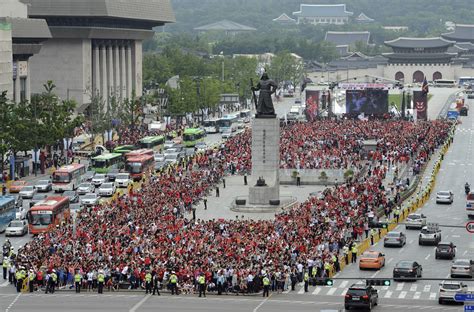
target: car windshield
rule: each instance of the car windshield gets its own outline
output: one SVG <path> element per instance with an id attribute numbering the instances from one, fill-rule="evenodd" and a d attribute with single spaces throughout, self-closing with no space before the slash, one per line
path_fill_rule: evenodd
<path id="1" fill-rule="evenodd" d="M 65 191 L 63 194 L 63 196 L 69 197 L 73 197 L 77 194 L 73 191 Z"/>
<path id="2" fill-rule="evenodd" d="M 68 172 L 55 172 L 53 175 L 53 181 L 57 183 L 69 183 L 70 181 L 71 176 L 70 175 Z"/>
<path id="3" fill-rule="evenodd" d="M 42 194 L 38 194 L 34 195 L 32 199 L 34 200 L 38 200 L 46 198 L 46 195 Z"/>
<path id="4" fill-rule="evenodd" d="M 463 259 L 461 260 L 456 260 L 454 263 L 454 265 L 457 265 L 470 266 L 470 261 L 468 260 Z"/>
<path id="5" fill-rule="evenodd" d="M 400 235 L 400 233 L 394 232 L 390 232 L 385 236 L 388 237 L 399 237 Z"/>
<path id="6" fill-rule="evenodd" d="M 41 180 L 37 182 L 37 185 L 48 185 L 49 183 L 49 181 L 47 180 Z"/>
<path id="7" fill-rule="evenodd" d="M 378 258 L 378 253 L 365 253 L 360 257 L 365 258 Z"/>
<path id="8" fill-rule="evenodd" d="M 354 296 L 363 296 L 367 294 L 367 291 L 362 289 L 349 289 L 347 292 L 347 294 Z"/>
<path id="9" fill-rule="evenodd" d="M 118 174 L 116 177 L 116 179 L 128 179 L 129 177 L 129 175 L 127 174 Z"/>
<path id="10" fill-rule="evenodd" d="M 459 284 L 445 283 L 444 285 L 443 283 L 441 287 L 444 289 L 448 289 L 455 290 L 461 288 Z"/>
<path id="11" fill-rule="evenodd" d="M 20 221 L 13 221 L 10 223 L 10 227 L 22 227 L 23 225 L 24 224 Z"/>
<path id="12" fill-rule="evenodd" d="M 22 181 L 16 181 L 11 184 L 14 186 L 19 186 L 24 185 L 24 182 Z"/>
<path id="13" fill-rule="evenodd" d="M 21 191 L 26 192 L 24 191 L 29 192 L 34 190 L 34 187 L 32 186 L 26 186 L 21 189 L 23 190 Z"/>
<path id="14" fill-rule="evenodd" d="M 95 194 L 87 194 L 89 195 L 85 195 L 84 194 L 83 199 L 96 199 L 97 197 L 97 195 Z"/>
<path id="15" fill-rule="evenodd" d="M 51 224 L 52 215 L 50 214 L 32 214 L 30 218 L 30 224 L 38 226 L 39 225 L 47 225 Z"/>
<path id="16" fill-rule="evenodd" d="M 419 215 L 410 215 L 409 214 L 408 219 L 414 220 L 421 219 L 421 216 Z"/>
<path id="17" fill-rule="evenodd" d="M 412 268 L 413 266 L 413 262 L 405 261 L 401 261 L 403 262 L 399 262 L 396 266 L 398 268 Z"/>
<path id="18" fill-rule="evenodd" d="M 427 228 L 423 228 L 421 231 L 422 234 L 434 234 L 435 232 L 434 230 L 430 230 Z"/>
<path id="19" fill-rule="evenodd" d="M 102 184 L 101 188 L 105 189 L 109 189 L 112 188 L 113 184 L 111 183 L 106 183 Z"/>
<path id="20" fill-rule="evenodd" d="M 96 174 L 94 177 L 95 180 L 98 180 L 105 179 L 105 175 L 103 174 Z"/>
<path id="21" fill-rule="evenodd" d="M 87 183 L 83 183 L 79 185 L 79 188 L 89 188 L 91 184 Z"/>
<path id="22" fill-rule="evenodd" d="M 444 196 L 450 196 L 450 193 L 445 191 L 441 191 L 437 193 L 439 194 L 437 195 Z"/>

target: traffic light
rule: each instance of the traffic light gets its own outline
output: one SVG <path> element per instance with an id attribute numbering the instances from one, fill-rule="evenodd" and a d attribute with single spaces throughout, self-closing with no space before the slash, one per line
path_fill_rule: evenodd
<path id="1" fill-rule="evenodd" d="M 331 279 L 326 279 L 325 284 L 327 286 L 333 286 L 334 285 L 334 281 Z"/>
<path id="2" fill-rule="evenodd" d="M 367 279 L 366 281 L 366 285 L 369 286 L 390 286 L 391 284 L 391 280 L 389 279 Z"/>

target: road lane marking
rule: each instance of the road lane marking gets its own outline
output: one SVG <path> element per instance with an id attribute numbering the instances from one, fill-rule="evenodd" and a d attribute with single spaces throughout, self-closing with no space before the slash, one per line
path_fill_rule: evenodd
<path id="1" fill-rule="evenodd" d="M 400 299 L 404 299 L 406 297 L 407 293 L 406 291 L 402 291 L 399 295 L 398 298 Z"/>
<path id="2" fill-rule="evenodd" d="M 398 283 L 396 289 L 397 291 L 401 291 L 403 288 L 405 284 L 403 281 L 402 283 Z"/>
<path id="3" fill-rule="evenodd" d="M 338 288 L 334 288 L 334 287 L 330 289 L 327 293 L 327 295 L 333 295 L 337 289 Z"/>
<path id="4" fill-rule="evenodd" d="M 377 274 L 381 271 L 376 271 L 375 273 L 371 275 L 371 278 L 373 278 L 377 275 L 379 275 Z"/>
<path id="5" fill-rule="evenodd" d="M 9 282 L 7 281 L 6 281 L 0 285 L 0 287 L 4 287 L 8 286 Z"/>
<path id="6" fill-rule="evenodd" d="M 404 252 L 405 251 L 404 248 L 404 247 L 400 249 L 398 253 L 400 254 Z"/>
<path id="7" fill-rule="evenodd" d="M 348 290 L 348 288 L 345 288 L 341 294 L 341 296 L 345 296 Z"/>
<path id="8" fill-rule="evenodd" d="M 341 282 L 341 284 L 337 287 L 342 288 L 346 288 L 346 287 L 348 283 L 348 281 L 345 281 Z"/>
<path id="9" fill-rule="evenodd" d="M 425 260 L 428 260 L 430 258 L 431 254 L 428 254 L 425 258 Z"/>
<path id="10" fill-rule="evenodd" d="M 298 294 L 304 294 L 304 287 L 300 288 L 300 290 L 298 292 Z"/>
<path id="11" fill-rule="evenodd" d="M 435 300 L 437 295 L 435 292 L 431 292 L 430 295 L 429 299 L 431 300 Z"/>
<path id="12" fill-rule="evenodd" d="M 421 295 L 421 292 L 415 292 L 414 297 L 413 295 L 413 299 L 419 299 Z"/>
<path id="13" fill-rule="evenodd" d="M 467 254 L 468 250 L 465 250 L 463 254 L 463 256 Z"/>
<path id="14" fill-rule="evenodd" d="M 384 298 L 391 298 L 392 294 L 392 291 L 387 291 L 384 296 Z"/>
<path id="15" fill-rule="evenodd" d="M 319 287 L 316 287 L 314 291 L 311 293 L 314 295 L 318 295 L 319 293 L 322 289 L 322 288 L 318 286 Z"/>
<path id="16" fill-rule="evenodd" d="M 450 235 L 454 238 L 459 238 L 462 236 L 458 235 Z"/>
<path id="17" fill-rule="evenodd" d="M 452 234 L 455 230 L 456 229 L 451 229 Z"/>
<path id="18" fill-rule="evenodd" d="M 19 293 L 15 298 L 6 309 L 5 312 L 9 312 L 9 311 L 13 306 L 19 298 L 20 297 L 22 293 Z"/>
<path id="19" fill-rule="evenodd" d="M 414 241 L 413 239 L 409 241 L 410 246 Z"/>
<path id="20" fill-rule="evenodd" d="M 390 258 L 387 262 L 387 264 L 390 264 L 393 260 L 393 258 Z"/>
<path id="21" fill-rule="evenodd" d="M 271 298 L 271 294 L 270 293 L 269 297 L 268 297 L 259 304 L 253 311 L 253 312 L 257 312 L 260 307 L 264 304 Z"/>
<path id="22" fill-rule="evenodd" d="M 425 285 L 423 291 L 424 292 L 429 292 L 431 289 L 431 285 Z"/>
<path id="23" fill-rule="evenodd" d="M 389 286 L 384 286 L 383 285 L 382 290 L 386 290 L 385 291 L 389 289 Z"/>
<path id="24" fill-rule="evenodd" d="M 418 285 L 414 284 L 410 287 L 410 291 L 412 292 L 416 292 L 417 288 L 417 286 Z"/>

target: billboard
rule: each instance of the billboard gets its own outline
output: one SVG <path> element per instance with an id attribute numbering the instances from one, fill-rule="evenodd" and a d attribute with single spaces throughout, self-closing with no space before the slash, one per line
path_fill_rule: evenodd
<path id="1" fill-rule="evenodd" d="M 310 122 L 311 121 L 315 119 L 317 115 L 319 107 L 319 99 L 320 91 L 318 90 L 310 90 L 306 89 L 306 110 L 307 118 Z"/>
<path id="2" fill-rule="evenodd" d="M 367 89 L 363 90 L 346 90 L 346 114 L 358 114 L 362 113 L 367 114 L 381 114 L 388 113 L 388 90 L 372 89 Z"/>
<path id="3" fill-rule="evenodd" d="M 422 91 L 414 91 L 413 94 L 414 109 L 416 109 L 416 119 L 419 120 L 427 120 L 427 104 L 428 106 L 427 94 Z"/>

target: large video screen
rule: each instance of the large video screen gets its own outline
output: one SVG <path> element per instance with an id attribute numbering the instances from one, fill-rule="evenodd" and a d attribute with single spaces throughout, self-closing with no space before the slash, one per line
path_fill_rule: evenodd
<path id="1" fill-rule="evenodd" d="M 382 114 L 388 112 L 388 90 L 364 89 L 366 90 L 346 90 L 346 114 L 358 114 L 362 113 L 367 114 Z"/>

